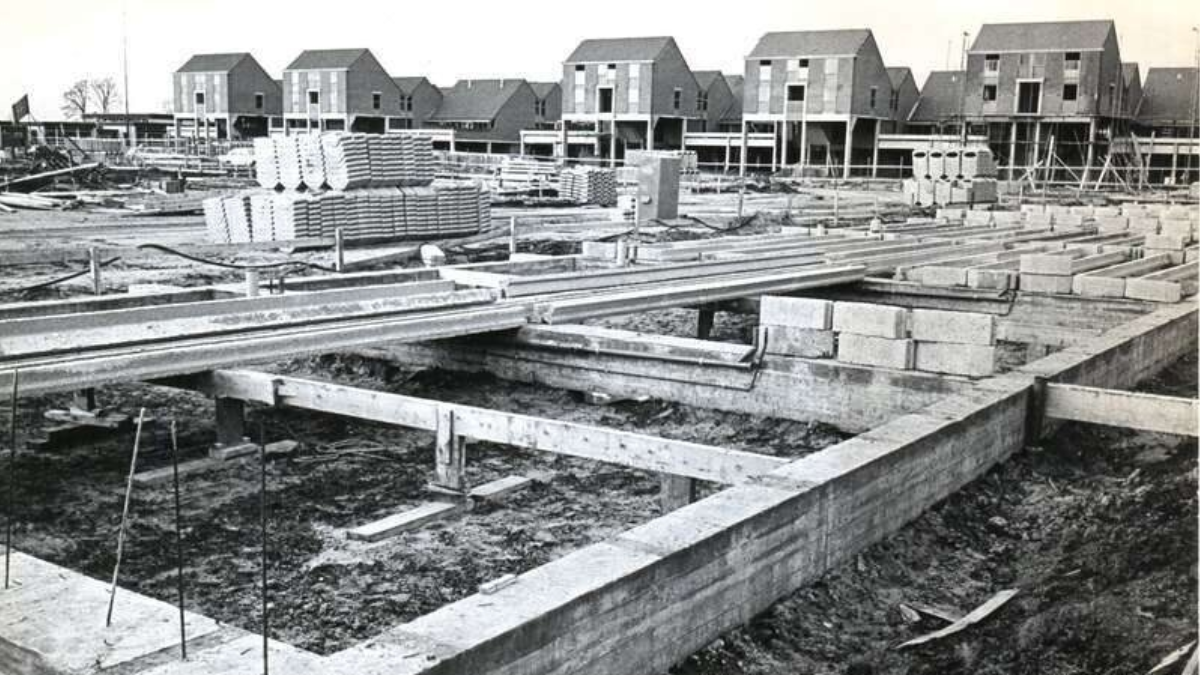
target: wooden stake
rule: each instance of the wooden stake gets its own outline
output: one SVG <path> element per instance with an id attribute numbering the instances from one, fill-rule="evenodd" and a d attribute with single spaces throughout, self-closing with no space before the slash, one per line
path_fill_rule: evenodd
<path id="1" fill-rule="evenodd" d="M 179 475 L 179 458 L 176 421 L 172 419 L 170 426 L 170 432 L 172 452 L 175 520 L 175 532 L 177 559 L 177 588 L 179 616 L 181 660 L 187 660 L 185 609 L 184 571 L 182 533 L 181 506 Z"/>
<path id="2" fill-rule="evenodd" d="M 102 295 L 101 262 L 97 248 L 92 247 L 88 249 L 89 261 L 89 268 L 92 285 L 93 295 Z"/>
<path id="3" fill-rule="evenodd" d="M 4 587 L 6 591 L 10 586 L 10 575 L 13 525 L 14 525 L 17 441 L 18 397 L 19 372 L 14 369 L 11 396 L 10 447 L 6 513 L 5 552 Z"/>
<path id="4" fill-rule="evenodd" d="M 113 611 L 125 536 L 133 483 L 133 479 L 135 474 L 141 434 L 143 425 L 145 408 L 140 409 L 137 422 L 129 472 L 128 476 L 121 521 L 119 529 L 116 556 L 106 619 L 106 627 L 111 627 Z"/>
<path id="5" fill-rule="evenodd" d="M 340 227 L 335 229 L 335 268 L 338 273 L 344 272 L 344 246 L 343 231 Z"/>

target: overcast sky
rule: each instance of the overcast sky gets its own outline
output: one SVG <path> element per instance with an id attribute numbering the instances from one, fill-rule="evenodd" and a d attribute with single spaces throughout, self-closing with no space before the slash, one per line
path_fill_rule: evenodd
<path id="1" fill-rule="evenodd" d="M 51 2 L 0 0 L 0 117 L 8 118 L 12 101 L 29 92 L 35 117 L 58 120 L 61 94 L 75 79 L 111 76 L 121 83 L 122 15 L 126 18 L 130 99 L 132 112 L 166 111 L 171 92 L 170 74 L 194 53 L 250 51 L 276 79 L 290 60 L 303 49 L 369 47 L 393 76 L 423 74 L 442 85 L 464 77 L 523 77 L 533 80 L 558 80 L 562 61 L 582 37 L 674 35 L 692 68 L 742 72 L 742 58 L 766 31 L 868 27 L 873 30 L 887 64 L 912 67 L 919 85 L 930 70 L 946 68 L 948 50 L 951 66 L 957 66 L 963 30 L 974 36 L 982 22 L 1112 18 L 1117 22 L 1122 58 L 1147 66 L 1194 65 L 1196 42 L 1192 27 L 1200 24 L 1200 2 L 1189 0 L 1008 0 L 1002 2 L 867 0 L 738 0 L 734 2 L 639 0 L 569 1 L 533 0 L 385 2 L 291 0 L 279 3 L 248 0 L 55 0 Z"/>

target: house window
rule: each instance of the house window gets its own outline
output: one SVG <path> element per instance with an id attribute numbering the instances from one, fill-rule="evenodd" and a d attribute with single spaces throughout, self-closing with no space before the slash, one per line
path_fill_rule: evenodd
<path id="1" fill-rule="evenodd" d="M 982 98 L 984 102 L 995 102 L 997 98 L 998 89 L 997 85 L 984 85 L 983 90 Z"/>
<path id="2" fill-rule="evenodd" d="M 194 95 L 195 97 L 195 106 L 201 106 L 205 105 L 205 91 L 196 91 Z"/>
<path id="3" fill-rule="evenodd" d="M 707 92 L 699 91 L 697 94 L 697 100 L 696 104 L 697 110 L 703 112 L 708 110 L 708 96 Z"/>
<path id="4" fill-rule="evenodd" d="M 673 109 L 677 111 L 680 110 L 682 103 L 682 89 L 678 88 L 673 89 Z"/>
<path id="5" fill-rule="evenodd" d="M 802 70 L 809 68 L 809 59 L 804 58 L 798 60 L 798 68 Z"/>
<path id="6" fill-rule="evenodd" d="M 254 98 L 254 104 L 256 110 L 263 110 L 265 106 L 265 97 L 263 93 L 255 93 Z"/>
<path id="7" fill-rule="evenodd" d="M 1018 81 L 1018 89 L 1017 114 L 1040 114 L 1041 92 L 1041 82 L 1037 81 Z"/>
<path id="8" fill-rule="evenodd" d="M 805 100 L 806 90 L 806 85 L 794 85 L 788 85 L 787 90 L 787 102 L 802 102 Z"/>
<path id="9" fill-rule="evenodd" d="M 607 64 L 605 68 L 604 75 L 604 79 L 609 82 L 615 82 L 616 76 L 616 64 Z"/>
<path id="10" fill-rule="evenodd" d="M 1075 101 L 1078 97 L 1078 84 L 1066 84 L 1063 86 L 1062 97 L 1064 101 Z"/>
<path id="11" fill-rule="evenodd" d="M 399 100 L 400 106 L 400 110 L 404 112 L 411 112 L 413 108 L 413 99 L 411 95 L 404 95 L 402 94 Z"/>
<path id="12" fill-rule="evenodd" d="M 598 110 L 599 113 L 611 113 L 614 111 L 613 104 L 613 89 L 610 85 L 597 88 Z"/>
<path id="13" fill-rule="evenodd" d="M 1080 68 L 1080 64 L 1081 56 L 1080 52 L 1066 52 L 1064 56 L 1064 71 L 1078 71 Z"/>
<path id="14" fill-rule="evenodd" d="M 994 73 L 998 72 L 999 68 L 999 54 L 987 54 L 985 57 L 985 72 Z"/>
<path id="15" fill-rule="evenodd" d="M 877 101 L 877 90 L 878 88 L 874 86 L 870 88 L 869 95 L 869 106 L 872 110 L 876 107 Z"/>
<path id="16" fill-rule="evenodd" d="M 771 65 L 771 60 L 767 59 L 763 60 L 760 60 L 758 65 L 763 66 L 770 67 Z"/>
<path id="17" fill-rule="evenodd" d="M 319 90 L 311 89 L 308 92 L 308 101 L 309 105 L 319 105 L 320 101 L 320 94 Z"/>
<path id="18" fill-rule="evenodd" d="M 382 92 L 372 92 L 372 108 L 375 110 L 380 110 L 382 102 Z"/>
<path id="19" fill-rule="evenodd" d="M 586 68 L 586 66 L 581 64 L 575 66 L 575 71 L 578 72 L 585 72 Z"/>
<path id="20" fill-rule="evenodd" d="M 897 111 L 899 104 L 899 91 L 893 91 L 889 99 L 889 109 L 893 111 Z"/>
<path id="21" fill-rule="evenodd" d="M 535 101 L 534 110 L 535 116 L 539 116 L 544 117 L 546 114 L 546 102 L 543 98 Z"/>

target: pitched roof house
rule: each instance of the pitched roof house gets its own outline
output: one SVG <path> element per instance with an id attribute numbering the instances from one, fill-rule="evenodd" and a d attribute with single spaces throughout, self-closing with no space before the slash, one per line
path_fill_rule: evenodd
<path id="1" fill-rule="evenodd" d="M 269 117 L 281 115 L 281 88 L 248 52 L 214 54 L 200 54 L 192 56 L 173 74 L 173 106 L 178 134 L 185 123 L 195 133 L 202 127 L 207 127 L 219 138 L 260 136 L 267 134 Z"/>

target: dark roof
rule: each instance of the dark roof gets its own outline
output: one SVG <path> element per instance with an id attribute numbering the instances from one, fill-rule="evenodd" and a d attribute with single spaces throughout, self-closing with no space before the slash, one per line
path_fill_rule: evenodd
<path id="1" fill-rule="evenodd" d="M 403 76 L 391 78 L 404 95 L 411 95 L 416 88 L 423 82 L 428 80 L 423 76 Z"/>
<path id="2" fill-rule="evenodd" d="M 1196 119 L 1197 68 L 1149 68 L 1143 81 L 1142 98 L 1137 114 L 1138 121 L 1188 121 Z"/>
<path id="3" fill-rule="evenodd" d="M 1140 79 L 1140 73 L 1138 64 L 1135 62 L 1126 62 L 1122 64 L 1122 75 L 1125 83 L 1129 83 L 1136 79 Z"/>
<path id="4" fill-rule="evenodd" d="M 963 71 L 933 71 L 928 76 L 920 92 L 920 96 L 909 117 L 910 122 L 938 122 L 959 115 L 963 89 L 964 75 Z"/>
<path id="5" fill-rule="evenodd" d="M 723 74 L 719 71 L 713 70 L 709 71 L 693 71 L 693 75 L 697 82 L 701 90 L 708 90 Z"/>
<path id="6" fill-rule="evenodd" d="M 559 86 L 559 82 L 528 82 L 538 99 L 543 99 L 552 94 Z"/>
<path id="7" fill-rule="evenodd" d="M 905 80 L 912 77 L 911 69 L 907 67 L 887 67 L 886 70 L 891 84 L 894 89 L 898 89 L 903 84 Z"/>
<path id="8" fill-rule="evenodd" d="M 733 95 L 732 101 L 728 108 L 722 113 L 721 120 L 740 120 L 742 116 L 744 76 L 740 75 L 725 75 L 726 81 Z"/>
<path id="9" fill-rule="evenodd" d="M 1115 30 L 1114 22 L 1110 20 L 1094 21 L 1033 22 L 1029 23 L 984 24 L 971 47 L 970 52 L 1054 51 L 1071 50 L 1093 50 L 1103 48 L 1109 34 Z"/>
<path id="10" fill-rule="evenodd" d="M 870 29 L 849 29 L 841 30 L 774 32 L 764 34 L 747 58 L 767 58 L 846 55 L 856 54 L 871 36 Z"/>
<path id="11" fill-rule="evenodd" d="M 240 53 L 205 54 L 194 55 L 176 72 L 228 72 L 238 65 L 245 58 L 250 57 L 250 53 L 242 52 Z"/>
<path id="12" fill-rule="evenodd" d="M 459 80 L 453 87 L 441 88 L 443 100 L 431 119 L 439 121 L 493 121 L 506 102 L 526 83 L 523 79 L 466 80 Z"/>
<path id="13" fill-rule="evenodd" d="M 353 49 L 307 50 L 302 52 L 285 70 L 325 69 L 348 68 L 369 51 L 366 48 Z"/>
<path id="14" fill-rule="evenodd" d="M 665 36 L 655 37 L 623 38 L 591 39 L 582 41 L 565 61 L 569 63 L 625 61 L 653 61 L 673 42 L 673 38 Z"/>

